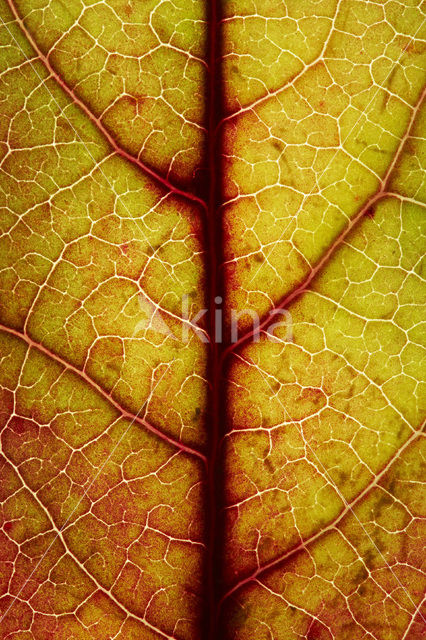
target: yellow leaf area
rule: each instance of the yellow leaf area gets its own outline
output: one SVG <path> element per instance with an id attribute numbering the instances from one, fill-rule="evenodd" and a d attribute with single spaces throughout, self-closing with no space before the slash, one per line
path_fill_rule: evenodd
<path id="1" fill-rule="evenodd" d="M 420 0 L 40 0 L 1 0 L 0 5 L 0 427 L 1 431 L 0 640 L 419 640 L 425 635 L 424 510 L 424 346 L 425 162 L 423 98 L 426 24 Z M 239 341 L 207 350 L 206 338 L 213 328 L 200 313 L 218 294 L 223 295 L 228 336 L 233 312 L 238 314 Z M 207 165 L 216 191 L 205 203 Z M 253 314 L 261 319 L 260 339 L 252 330 Z"/>
<path id="2" fill-rule="evenodd" d="M 0 410 L 1 432 L 0 637 L 19 640 L 190 639 L 198 636 L 203 599 L 204 511 L 201 489 L 204 471 L 206 388 L 206 351 L 192 329 L 192 319 L 206 303 L 201 238 L 202 202 L 175 186 L 191 179 L 203 157 L 204 10 L 200 2 L 78 2 L 2 1 L 1 5 L 0 110 L 1 147 L 0 332 L 1 391 Z M 187 317 L 182 317 L 182 296 L 188 296 Z"/>
<path id="3" fill-rule="evenodd" d="M 183 182 L 191 180 L 203 154 L 205 97 L 205 8 L 200 0 L 152 0 L 137 2 L 126 0 L 111 0 L 107 2 L 74 0 L 67 3 L 60 0 L 14 0 L 16 9 L 21 17 L 25 18 L 25 26 L 60 77 L 89 108 L 94 117 L 113 135 L 116 142 L 129 152 L 163 173 Z M 7 5 L 13 0 L 2 0 Z"/>
<path id="4" fill-rule="evenodd" d="M 411 0 L 287 2 L 233 1 L 226 4 L 227 61 L 226 84 L 228 112 L 223 121 L 225 166 L 223 217 L 226 237 L 224 275 L 228 308 L 240 311 L 240 341 L 227 350 L 227 431 L 221 444 L 225 476 L 223 597 L 220 603 L 226 640 L 420 640 L 426 631 L 424 602 L 425 478 L 423 429 L 426 410 L 424 309 L 425 197 L 425 111 L 423 105 L 425 23 L 421 3 Z M 262 318 L 259 341 L 251 330 L 252 315 L 244 310 L 254 311 Z M 287 311 L 285 316 L 271 316 L 271 310 Z"/>

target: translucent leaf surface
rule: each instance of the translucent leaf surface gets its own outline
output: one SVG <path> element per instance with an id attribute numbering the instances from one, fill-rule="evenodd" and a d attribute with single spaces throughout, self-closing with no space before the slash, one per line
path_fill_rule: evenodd
<path id="1" fill-rule="evenodd" d="M 172 0 L 2 0 L 0 7 L 0 201 L 0 421 L 1 425 L 0 638 L 7 640 L 347 640 L 420 640 L 425 634 L 424 422 L 426 410 L 424 363 L 425 146 L 424 142 L 425 26 L 423 3 L 413 0 L 233 0 L 218 2 Z"/>

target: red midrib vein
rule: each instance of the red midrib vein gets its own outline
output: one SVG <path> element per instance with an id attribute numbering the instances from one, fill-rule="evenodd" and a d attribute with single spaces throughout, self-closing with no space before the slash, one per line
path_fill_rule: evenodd
<path id="1" fill-rule="evenodd" d="M 218 640 L 220 636 L 218 632 L 218 604 L 220 596 L 219 581 L 222 552 L 221 547 L 222 540 L 218 518 L 221 506 L 220 473 L 218 450 L 220 437 L 221 417 L 224 413 L 223 401 L 221 393 L 221 346 L 216 339 L 216 308 L 220 308 L 221 304 L 216 305 L 216 296 L 222 297 L 222 286 L 219 267 L 222 260 L 222 239 L 219 203 L 221 195 L 220 173 L 221 165 L 220 143 L 216 134 L 217 126 L 223 110 L 221 87 L 221 66 L 219 37 L 220 7 L 220 0 L 210 0 L 208 20 L 208 110 L 207 114 L 208 144 L 208 212 L 206 224 L 208 288 L 208 307 L 210 346 L 209 375 L 209 398 L 207 414 L 208 418 L 206 428 L 208 429 L 207 498 L 206 538 L 207 544 L 206 571 L 206 599 L 203 626 L 203 640 Z"/>
<path id="2" fill-rule="evenodd" d="M 38 58 L 46 68 L 49 74 L 78 107 L 83 111 L 117 155 L 118 155 L 130 162 L 163 186 L 169 191 L 188 200 L 195 202 L 204 209 L 206 208 L 204 200 L 189 192 L 181 189 L 162 176 L 139 159 L 121 147 L 103 124 L 101 119 L 97 118 L 85 103 L 63 79 L 56 71 L 50 62 L 47 55 L 45 55 L 28 29 L 15 6 L 13 0 L 6 0 L 11 11 L 23 34 L 34 50 Z"/>

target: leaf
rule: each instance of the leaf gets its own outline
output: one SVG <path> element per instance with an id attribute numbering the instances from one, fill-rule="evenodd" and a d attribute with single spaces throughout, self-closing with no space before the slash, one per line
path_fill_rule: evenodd
<path id="1" fill-rule="evenodd" d="M 420 2 L 316 0 L 202 2 L 109 0 L 103 2 L 8 0 L 1 2 L 1 221 L 0 258 L 1 444 L 1 638 L 18 640 L 71 639 L 267 640 L 420 639 L 425 632 L 424 515 L 424 300 L 424 19 Z"/>

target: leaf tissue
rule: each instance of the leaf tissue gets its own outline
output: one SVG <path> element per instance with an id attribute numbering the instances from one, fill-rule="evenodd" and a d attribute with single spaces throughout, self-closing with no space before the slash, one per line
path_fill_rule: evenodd
<path id="1" fill-rule="evenodd" d="M 0 495 L 0 640 L 420 640 L 426 635 L 425 512 L 425 305 L 425 119 L 426 35 L 425 2 L 411 0 L 0 0 Z"/>

